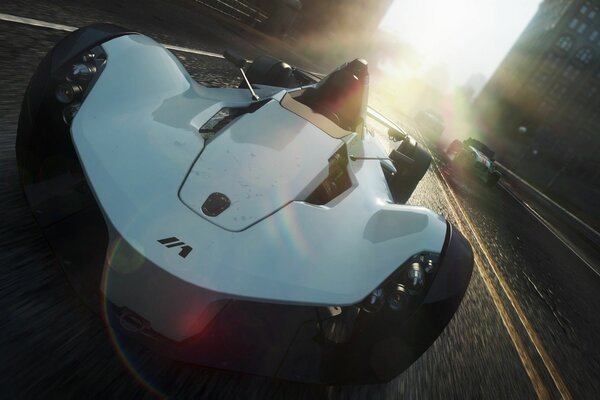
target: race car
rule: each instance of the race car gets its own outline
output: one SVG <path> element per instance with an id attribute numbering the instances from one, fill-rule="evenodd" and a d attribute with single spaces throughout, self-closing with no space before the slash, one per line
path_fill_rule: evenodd
<path id="1" fill-rule="evenodd" d="M 475 177 L 489 186 L 495 186 L 501 177 L 501 173 L 497 169 L 495 165 L 494 152 L 479 140 L 472 138 L 468 138 L 462 142 L 459 140 L 454 140 L 447 149 L 447 154 L 451 161 L 452 165 L 463 171 Z"/>
<path id="2" fill-rule="evenodd" d="M 429 166 L 429 154 L 400 129 L 392 127 L 388 134 L 398 145 L 388 155 L 367 128 L 368 65 L 363 59 L 348 62 L 316 83 L 309 74 L 265 55 L 246 68 L 244 59 L 225 53 L 244 78 L 240 88 L 211 88 L 196 84 L 172 52 L 148 37 L 112 25 L 100 24 L 79 29 L 62 39 L 41 61 L 24 96 L 17 134 L 17 160 L 25 195 L 43 232 L 77 290 L 88 284 L 95 273 L 109 327 L 117 337 L 141 343 L 171 358 L 205 366 L 296 381 L 336 384 L 386 382 L 410 366 L 437 338 L 456 312 L 470 281 L 474 257 L 468 241 L 447 220 L 425 208 L 403 204 Z"/>

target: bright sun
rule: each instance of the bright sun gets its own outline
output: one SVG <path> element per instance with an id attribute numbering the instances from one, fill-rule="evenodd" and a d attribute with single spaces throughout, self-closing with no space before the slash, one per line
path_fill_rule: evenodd
<path id="1" fill-rule="evenodd" d="M 471 34 L 473 25 L 477 20 L 477 16 L 473 7 L 461 7 L 461 3 L 466 3 L 462 1 L 407 1 L 404 8 L 392 7 L 385 19 L 386 25 L 401 35 L 410 39 L 410 44 L 427 57 L 439 57 L 444 53 L 451 53 L 461 46 Z"/>
<path id="2" fill-rule="evenodd" d="M 408 43 L 422 55 L 429 65 L 445 65 L 454 80 L 463 81 L 471 73 L 483 71 L 488 77 L 523 29 L 537 8 L 540 0 L 509 0 L 503 1 L 487 0 L 396 0 L 390 7 L 380 26 L 385 30 L 394 33 L 402 40 Z"/>

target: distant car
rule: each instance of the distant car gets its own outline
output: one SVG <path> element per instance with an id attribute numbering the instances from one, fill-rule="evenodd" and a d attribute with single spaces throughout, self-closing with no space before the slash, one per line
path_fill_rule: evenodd
<path id="1" fill-rule="evenodd" d="M 466 171 L 471 173 L 476 177 L 488 185 L 493 186 L 498 182 L 501 177 L 501 173 L 496 169 L 494 157 L 494 152 L 488 147 L 477 139 L 469 138 L 464 141 L 454 140 L 447 149 L 447 154 L 452 161 L 452 165 Z"/>
<path id="2" fill-rule="evenodd" d="M 431 111 L 419 111 L 415 117 L 415 121 L 419 129 L 423 135 L 431 140 L 436 141 L 439 139 L 444 130 L 443 120 L 440 116 L 435 113 Z"/>

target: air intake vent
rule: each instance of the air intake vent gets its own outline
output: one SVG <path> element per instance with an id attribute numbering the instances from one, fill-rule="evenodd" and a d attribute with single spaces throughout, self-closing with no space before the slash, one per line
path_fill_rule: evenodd
<path id="1" fill-rule="evenodd" d="M 248 107 L 226 107 L 221 109 L 199 128 L 199 132 L 207 144 L 221 131 L 234 120 L 243 114 L 252 113 L 259 109 L 273 99 L 266 99 L 260 101 L 251 103 Z"/>

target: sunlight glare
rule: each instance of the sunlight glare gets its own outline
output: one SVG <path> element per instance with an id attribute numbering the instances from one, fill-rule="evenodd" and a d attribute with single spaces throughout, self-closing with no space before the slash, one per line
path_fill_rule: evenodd
<path id="1" fill-rule="evenodd" d="M 422 55 L 429 66 L 438 65 L 446 66 L 453 82 L 461 84 L 473 73 L 480 72 L 489 77 L 523 29 L 537 8 L 540 0 L 526 0 L 499 2 L 495 0 L 396 0 L 390 7 L 380 26 L 384 30 L 393 33 L 401 40 L 406 42 Z"/>

